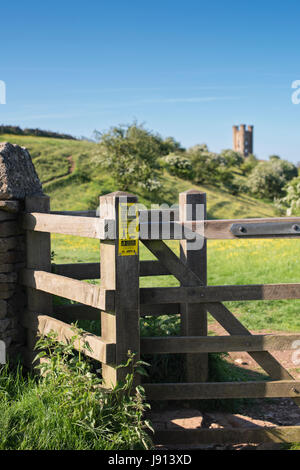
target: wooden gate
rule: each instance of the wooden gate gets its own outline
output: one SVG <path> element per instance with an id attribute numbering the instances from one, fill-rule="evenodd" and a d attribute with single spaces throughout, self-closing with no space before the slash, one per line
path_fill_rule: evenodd
<path id="1" fill-rule="evenodd" d="M 188 191 L 179 195 L 179 210 L 140 211 L 138 239 L 157 257 L 156 261 L 140 261 L 135 248 L 137 239 L 127 244 L 121 217 L 122 203 L 131 209 L 136 207 L 137 197 L 118 192 L 100 197 L 100 218 L 94 213 L 49 213 L 49 199 L 40 197 L 28 199 L 21 223 L 27 234 L 27 267 L 22 272 L 21 283 L 27 287 L 28 308 L 23 317 L 23 323 L 28 332 L 25 356 L 30 359 L 37 331 L 46 333 L 52 329 L 58 332 L 60 340 L 70 338 L 71 330 L 66 321 L 81 319 L 101 319 L 101 338 L 87 333 L 86 337 L 93 351 L 90 355 L 102 363 L 103 379 L 108 387 L 125 377 L 126 369 L 116 369 L 114 365 L 126 362 L 128 350 L 135 352 L 137 358 L 142 354 L 185 353 L 186 383 L 144 384 L 148 400 L 169 400 L 290 397 L 300 406 L 300 385 L 269 351 L 293 349 L 293 341 L 300 340 L 300 334 L 280 335 L 252 335 L 222 303 L 226 301 L 300 299 L 300 284 L 284 284 L 207 286 L 207 239 L 271 238 L 276 237 L 291 238 L 300 237 L 300 218 L 245 219 L 241 220 L 206 220 L 206 195 L 197 191 Z M 292 442 L 300 442 L 300 426 L 288 427 L 233 429 L 198 429 L 178 431 L 159 431 L 154 435 L 155 442 L 162 444 L 175 443 L 187 443 Z M 271 378 L 267 381 L 207 383 L 209 352 L 247 351 Z M 100 239 L 101 263 L 50 265 L 50 236 L 52 232 Z M 181 315 L 181 336 L 167 337 L 140 338 L 140 315 Z M 139 288 L 139 276 L 155 276 L 172 274 L 180 283 L 179 287 Z M 207 336 L 207 312 L 230 334 L 216 337 Z M 78 301 L 80 305 L 56 307 L 54 316 L 50 293 Z M 180 240 L 180 257 L 176 256 L 166 243 L 166 239 Z M 93 278 L 102 278 L 100 287 L 81 282 Z M 137 209 L 133 209 L 130 220 L 136 219 Z M 196 213 L 201 206 L 203 221 Z M 199 243 L 193 246 L 195 234 Z"/>

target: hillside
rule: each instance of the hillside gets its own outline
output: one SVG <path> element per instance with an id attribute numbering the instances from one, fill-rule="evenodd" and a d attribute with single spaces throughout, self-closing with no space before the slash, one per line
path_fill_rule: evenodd
<path id="1" fill-rule="evenodd" d="M 26 147 L 30 152 L 37 171 L 42 182 L 44 190 L 51 198 L 51 210 L 77 210 L 94 209 L 98 203 L 98 196 L 118 189 L 107 172 L 95 167 L 92 161 L 92 156 L 96 149 L 96 144 L 92 142 L 29 136 L 0 135 L 0 142 L 6 141 Z M 163 189 L 153 201 L 149 201 L 149 196 L 141 192 L 137 193 L 136 188 L 131 188 L 139 197 L 139 201 L 149 206 L 150 203 L 163 203 L 172 204 L 177 203 L 178 193 L 192 187 L 206 192 L 208 204 L 208 218 L 268 217 L 276 215 L 272 205 L 244 195 L 234 196 L 228 192 L 210 185 L 193 185 L 189 182 L 164 172 L 162 175 Z"/>

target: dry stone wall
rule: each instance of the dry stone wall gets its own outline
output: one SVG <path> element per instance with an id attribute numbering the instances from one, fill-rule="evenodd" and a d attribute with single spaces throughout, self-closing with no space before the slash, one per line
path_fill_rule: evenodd
<path id="1" fill-rule="evenodd" d="M 29 153 L 25 148 L 7 143 L 0 143 L 0 150 L 0 341 L 5 341 L 7 357 L 14 358 L 21 354 L 25 339 L 25 333 L 20 321 L 21 315 L 26 307 L 26 296 L 25 289 L 18 283 L 20 270 L 25 267 L 26 260 L 25 239 L 25 234 L 21 227 L 20 214 L 24 208 L 25 196 L 42 195 L 42 187 L 36 172 Z"/>

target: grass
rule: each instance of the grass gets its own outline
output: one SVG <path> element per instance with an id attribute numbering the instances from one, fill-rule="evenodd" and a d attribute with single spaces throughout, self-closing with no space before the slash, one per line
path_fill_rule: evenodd
<path id="1" fill-rule="evenodd" d="M 0 368 L 0 450 L 125 450 L 148 449 L 152 446 L 150 435 L 146 430 L 152 429 L 144 418 L 144 414 L 148 407 L 144 402 L 143 390 L 137 388 L 135 393 L 131 394 L 134 375 L 141 364 L 133 365 L 132 356 L 128 361 L 130 370 L 124 383 L 107 392 L 100 387 L 101 379 L 93 370 L 90 363 L 82 357 L 82 350 L 75 354 L 73 342 L 81 336 L 76 327 L 73 338 L 68 346 L 56 341 L 55 334 L 40 339 L 38 346 L 47 352 L 48 361 L 41 364 L 43 375 L 39 377 L 23 374 L 22 368 L 16 367 L 12 372 L 7 365 Z"/>
<path id="2" fill-rule="evenodd" d="M 213 240 L 208 242 L 208 285 L 223 285 L 230 284 L 234 285 L 274 283 L 288 283 L 299 282 L 300 276 L 300 245 L 298 240 L 286 239 L 278 239 L 268 240 Z M 246 327 L 252 330 L 289 331 L 300 331 L 299 300 L 278 300 L 272 301 L 227 302 L 226 304 L 240 319 Z M 76 237 L 68 237 L 60 235 L 52 235 L 52 248 L 55 253 L 54 263 L 99 262 L 100 258 L 99 241 Z M 142 277 L 140 284 L 143 287 L 162 286 L 176 286 L 179 282 L 172 276 Z M 140 259 L 155 259 L 141 243 Z M 168 242 L 178 255 L 179 249 L 179 242 Z"/>

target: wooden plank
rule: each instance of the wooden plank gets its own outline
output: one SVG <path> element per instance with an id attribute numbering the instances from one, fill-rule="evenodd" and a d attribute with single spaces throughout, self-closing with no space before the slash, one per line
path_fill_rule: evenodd
<path id="1" fill-rule="evenodd" d="M 190 271 L 187 276 L 183 275 L 180 280 L 182 286 L 186 286 L 207 285 L 207 252 L 206 239 L 199 237 L 193 241 L 184 240 L 180 241 L 180 260 Z M 207 312 L 204 305 L 192 303 L 181 303 L 181 334 L 184 336 L 207 336 Z M 189 190 L 179 194 L 179 220 L 183 223 L 193 220 L 194 221 L 200 218 L 206 219 L 206 193 L 195 190 Z M 185 359 L 186 381 L 191 382 L 203 382 L 207 380 L 208 376 L 208 354 L 202 352 L 201 354 L 186 354 Z"/>
<path id="2" fill-rule="evenodd" d="M 185 265 L 176 255 L 163 241 L 159 240 L 144 240 L 143 243 L 159 260 L 169 271 L 173 275 L 179 280 L 183 281 L 185 286 L 190 284 L 195 285 L 199 284 L 198 277 L 192 272 L 190 268 Z"/>
<path id="3" fill-rule="evenodd" d="M 89 306 L 110 311 L 114 311 L 114 303 L 115 291 L 109 290 L 80 281 L 72 279 L 62 276 L 42 271 L 25 269 L 21 271 L 20 279 L 22 284 L 32 288 L 82 303 Z"/>
<path id="4" fill-rule="evenodd" d="M 167 220 L 174 221 L 178 221 L 179 219 L 179 210 L 178 206 L 173 208 L 167 209 L 162 209 L 140 210 L 139 213 L 139 219 L 141 223 L 147 223 L 152 221 Z"/>
<path id="5" fill-rule="evenodd" d="M 141 339 L 141 351 L 145 354 L 163 354 L 186 353 L 201 353 L 205 352 L 210 353 L 215 352 L 252 351 L 285 350 L 293 350 L 293 341 L 300 341 L 300 332 L 299 334 L 267 335 L 246 335 L 224 336 L 214 336 L 210 337 L 206 336 L 192 336 L 186 337 L 182 336 L 170 337 L 146 337 Z"/>
<path id="6" fill-rule="evenodd" d="M 28 230 L 26 232 L 26 267 L 31 270 L 42 270 L 46 272 L 51 270 L 51 247 L 50 234 L 46 233 L 41 233 Z M 34 286 L 28 285 L 26 290 L 27 292 L 27 308 L 31 311 L 37 311 L 42 314 L 51 315 L 52 311 L 52 297 L 47 293 L 33 289 Z M 50 209 L 50 200 L 48 196 L 25 197 L 25 210 L 29 212 L 33 211 L 37 213 L 40 212 L 47 213 Z M 29 330 L 27 331 L 26 348 L 33 353 L 37 337 L 35 331 Z"/>
<path id="7" fill-rule="evenodd" d="M 273 381 L 233 382 L 216 382 L 194 383 L 173 383 L 151 384 L 143 384 L 146 394 L 147 400 L 169 400 L 218 399 L 241 398 L 268 398 L 291 397 L 298 397 L 300 393 L 300 381 L 286 380 L 280 381 Z"/>
<path id="8" fill-rule="evenodd" d="M 188 443 L 188 445 L 225 444 L 254 443 L 294 443 L 300 441 L 300 426 L 284 426 L 264 427 L 255 426 L 243 428 L 220 428 L 214 429 L 210 428 L 190 429 L 178 429 L 156 430 L 153 439 L 155 445 L 180 445 Z"/>
<path id="9" fill-rule="evenodd" d="M 52 264 L 51 267 L 53 273 L 64 276 L 79 280 L 94 279 L 100 279 L 100 262 L 98 263 L 86 263 L 56 264 Z"/>
<path id="10" fill-rule="evenodd" d="M 140 328 L 139 323 L 140 319 L 139 306 L 139 258 L 138 254 L 131 254 L 127 256 L 122 256 L 119 251 L 119 218 L 120 204 L 137 204 L 137 200 L 136 196 L 121 192 L 116 192 L 100 197 L 101 217 L 114 220 L 116 227 L 116 233 L 117 239 L 115 242 L 109 241 L 103 241 L 100 245 L 101 271 L 101 285 L 107 289 L 115 289 L 116 293 L 115 310 L 113 315 L 104 310 L 101 315 L 101 323 L 102 337 L 108 341 L 116 343 L 116 361 L 117 365 L 126 364 L 128 357 L 128 350 L 135 354 L 135 360 L 138 360 L 140 356 Z M 130 369 L 126 368 L 114 368 L 107 366 L 103 366 L 102 370 L 102 374 L 105 385 L 108 387 L 116 385 L 117 381 L 123 381 Z M 138 383 L 139 377 L 135 376 L 135 384 Z"/>
<path id="11" fill-rule="evenodd" d="M 52 263 L 52 271 L 53 273 L 76 279 L 82 280 L 87 279 L 99 279 L 101 276 L 101 267 L 100 263 L 86 263 L 56 264 Z M 140 276 L 151 276 L 168 275 L 170 274 L 169 270 L 158 261 L 147 260 L 140 262 Z"/>
<path id="12" fill-rule="evenodd" d="M 146 305 L 140 305 L 140 315 L 143 316 L 152 316 L 171 315 L 175 315 L 180 313 L 180 304 L 148 304 Z"/>
<path id="13" fill-rule="evenodd" d="M 113 226 L 110 221 L 104 219 L 88 217 L 68 216 L 33 212 L 31 213 L 24 213 L 21 217 L 22 223 L 22 227 L 27 230 L 43 232 L 55 233 L 85 237 L 99 239 L 105 239 L 110 233 L 110 236 L 114 237 L 114 231 Z"/>
<path id="14" fill-rule="evenodd" d="M 67 344 L 70 340 L 76 334 L 70 325 L 52 317 L 32 312 L 25 312 L 22 316 L 22 323 L 25 327 L 34 331 L 38 331 L 42 335 L 47 336 L 51 331 L 55 331 L 58 335 L 57 340 Z M 112 343 L 108 342 L 97 336 L 87 332 L 83 332 L 81 339 L 74 342 L 75 349 L 80 350 L 86 355 L 100 362 L 107 364 L 115 364 L 115 357 L 116 345 Z M 91 352 L 87 349 L 83 348 L 84 342 L 88 343 L 91 349 Z"/>
<path id="15" fill-rule="evenodd" d="M 169 275 L 171 274 L 169 270 L 159 261 L 151 260 L 147 260 L 143 261 L 140 261 L 140 276 L 154 276 L 165 275 Z"/>
<path id="16" fill-rule="evenodd" d="M 96 210 L 88 210 L 86 211 L 50 211 L 50 214 L 63 215 L 71 216 L 90 217 L 96 217 L 97 215 Z"/>
<path id="17" fill-rule="evenodd" d="M 171 239 L 179 240 L 190 239 L 192 232 L 195 232 L 204 235 L 206 239 L 240 239 L 230 232 L 231 224 L 241 224 L 245 223 L 249 224 L 266 223 L 280 223 L 284 222 L 300 224 L 300 217 L 289 217 L 287 218 L 264 218 L 242 219 L 212 220 L 205 220 L 204 223 L 200 221 L 187 221 L 183 223 L 178 221 L 164 222 L 160 221 L 154 222 L 141 222 L 140 227 L 140 240 L 151 240 L 162 239 L 166 240 Z M 298 238 L 300 233 L 296 234 L 282 235 L 256 235 L 250 238 L 256 239 L 267 238 Z"/>
<path id="18" fill-rule="evenodd" d="M 75 304 L 73 305 L 56 305 L 54 308 L 55 315 L 57 315 L 63 320 L 67 320 L 73 322 L 79 320 L 88 320 L 95 321 L 100 320 L 100 313 L 99 309 L 86 305 L 81 304 L 79 305 Z"/>
<path id="19" fill-rule="evenodd" d="M 226 301 L 270 300 L 291 299 L 300 299 L 300 283 L 288 284 L 272 284 L 250 285 L 237 285 L 211 286 L 203 287 L 199 286 L 193 287 L 176 287 L 154 288 L 141 288 L 141 304 L 154 303 L 202 303 Z"/>

